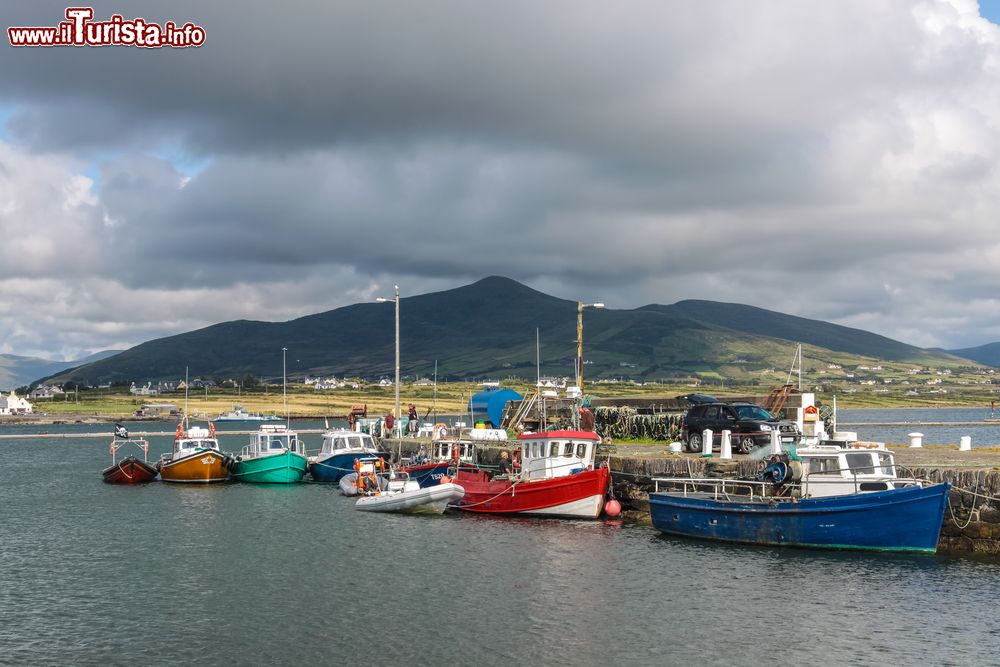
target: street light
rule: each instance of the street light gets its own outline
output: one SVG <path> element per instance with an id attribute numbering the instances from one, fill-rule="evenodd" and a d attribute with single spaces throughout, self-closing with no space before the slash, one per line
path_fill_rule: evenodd
<path id="1" fill-rule="evenodd" d="M 376 302 L 380 303 L 395 302 L 395 401 L 394 426 L 397 430 L 401 429 L 400 410 L 400 355 L 399 314 L 400 301 L 399 292 L 399 285 L 394 285 L 395 295 L 393 299 L 389 299 L 381 297 L 376 298 Z"/>
<path id="2" fill-rule="evenodd" d="M 583 310 L 586 308 L 603 309 L 605 307 L 604 303 L 600 303 L 586 304 L 578 301 L 577 343 L 577 359 L 578 385 L 582 393 L 584 386 L 584 369 L 583 346 Z"/>

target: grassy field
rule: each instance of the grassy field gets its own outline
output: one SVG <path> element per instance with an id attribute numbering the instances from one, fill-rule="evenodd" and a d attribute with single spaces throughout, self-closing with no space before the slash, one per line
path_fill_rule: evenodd
<path id="1" fill-rule="evenodd" d="M 829 405 L 836 394 L 838 407 L 932 407 L 989 406 L 991 401 L 1000 400 L 991 385 L 951 386 L 943 393 L 908 396 L 904 387 L 895 387 L 884 393 L 828 391 L 817 392 L 817 399 Z M 289 413 L 294 416 L 334 417 L 347 414 L 353 405 L 366 404 L 370 416 L 384 415 L 395 405 L 393 388 L 370 387 L 360 390 L 341 389 L 320 391 L 293 384 L 289 389 L 287 400 Z M 131 416 L 145 403 L 171 403 L 184 408 L 184 392 L 146 397 L 100 390 L 90 390 L 49 400 L 34 401 L 36 413 L 122 418 Z M 594 397 L 670 397 L 693 392 L 706 393 L 722 397 L 766 394 L 770 387 L 739 387 L 732 389 L 722 386 L 679 384 L 630 385 L 594 383 L 587 385 L 587 394 Z M 254 412 L 283 414 L 281 392 L 241 393 L 220 389 L 191 393 L 188 398 L 190 412 L 194 415 L 215 416 L 229 410 L 237 403 Z M 433 387 L 402 386 L 400 399 L 403 413 L 409 403 L 415 404 L 421 417 L 436 408 L 437 413 L 460 414 L 465 412 L 469 398 L 482 388 L 474 383 L 439 383 L 436 393 Z M 524 396 L 533 391 L 533 384 L 526 382 L 504 382 L 504 387 L 513 388 Z"/>

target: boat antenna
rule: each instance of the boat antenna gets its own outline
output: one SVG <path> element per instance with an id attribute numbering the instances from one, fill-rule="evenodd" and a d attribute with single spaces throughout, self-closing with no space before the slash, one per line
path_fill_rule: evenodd
<path id="1" fill-rule="evenodd" d="M 797 347 L 789 373 L 786 379 L 786 385 L 790 384 L 790 382 L 792 375 L 796 370 L 796 363 L 797 361 L 798 383 L 798 390 L 801 391 L 802 352 L 801 342 Z"/>
<path id="2" fill-rule="evenodd" d="M 188 427 L 188 416 L 189 412 L 188 403 L 189 372 L 189 367 L 186 365 L 185 372 L 185 397 L 184 420 L 184 425 L 186 431 Z"/>

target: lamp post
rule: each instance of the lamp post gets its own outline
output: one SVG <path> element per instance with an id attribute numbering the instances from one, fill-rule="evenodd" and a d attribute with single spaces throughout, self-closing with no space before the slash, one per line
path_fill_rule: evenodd
<path id="1" fill-rule="evenodd" d="M 401 428 L 400 413 L 400 355 L 399 314 L 400 301 L 399 292 L 399 285 L 394 285 L 395 295 L 393 299 L 389 299 L 381 297 L 376 298 L 376 302 L 380 303 L 395 302 L 395 401 L 394 426 L 398 433 Z"/>
<path id="2" fill-rule="evenodd" d="M 579 387 L 582 393 L 584 386 L 584 368 L 583 345 L 583 310 L 587 308 L 602 309 L 606 306 L 602 303 L 586 304 L 578 301 L 577 343 L 577 360 L 578 382 Z"/>

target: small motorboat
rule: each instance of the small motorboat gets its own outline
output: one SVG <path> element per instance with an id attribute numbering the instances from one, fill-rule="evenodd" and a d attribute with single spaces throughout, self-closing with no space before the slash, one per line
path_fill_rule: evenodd
<path id="1" fill-rule="evenodd" d="M 310 473 L 315 481 L 326 482 L 338 482 L 346 475 L 356 470 L 356 464 L 358 460 L 370 457 L 389 459 L 390 454 L 379 449 L 374 440 L 369 434 L 341 429 L 337 429 L 324 432 L 321 449 L 317 455 L 308 457 Z"/>
<path id="2" fill-rule="evenodd" d="M 290 484 L 301 482 L 307 468 L 307 462 L 304 446 L 297 433 L 288 429 L 284 424 L 262 424 L 258 432 L 252 435 L 250 444 L 244 447 L 232 468 L 231 478 L 237 481 L 255 483 Z"/>
<path id="3" fill-rule="evenodd" d="M 147 462 L 148 452 L 148 442 L 143 439 L 128 439 L 126 431 L 126 439 L 114 437 L 109 448 L 112 458 L 112 465 L 102 471 L 103 482 L 117 484 L 139 484 L 149 482 L 155 479 L 158 473 L 157 468 Z M 136 456 L 131 454 L 120 459 L 116 456 L 121 449 L 132 445 L 142 451 L 143 455 L 141 460 Z"/>
<path id="4" fill-rule="evenodd" d="M 177 426 L 173 448 L 171 452 L 163 454 L 157 465 L 162 480 L 166 482 L 205 483 L 222 482 L 229 479 L 229 469 L 235 465 L 234 459 L 221 451 L 216 436 L 214 424 L 210 423 L 208 429 L 200 427 L 187 427 L 186 420 Z"/>
<path id="5" fill-rule="evenodd" d="M 427 488 L 421 488 L 417 481 L 408 477 L 405 473 L 390 470 L 386 472 L 358 472 L 358 491 L 361 495 L 355 505 L 357 510 L 379 512 L 393 512 L 419 514 L 442 514 L 450 504 L 462 498 L 465 492 L 461 486 L 448 480 Z M 368 461 L 363 461 L 360 465 L 365 465 Z"/>

